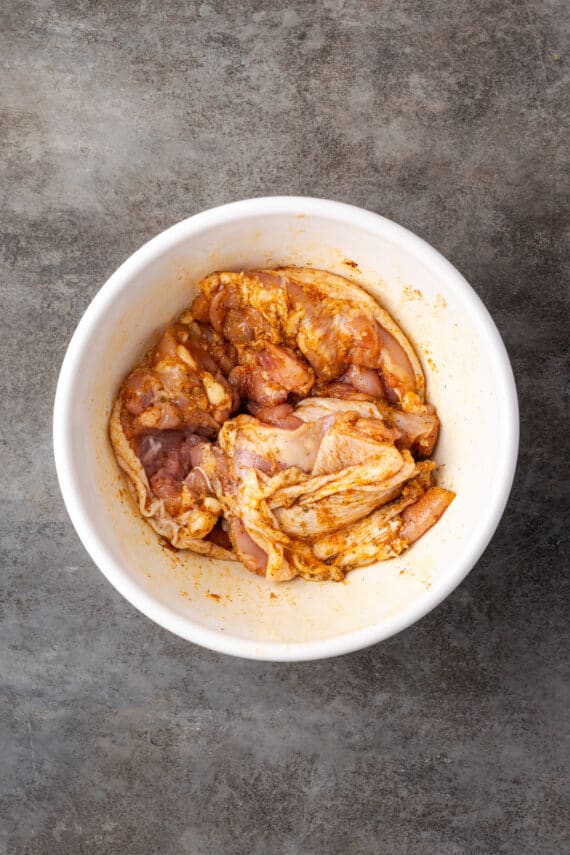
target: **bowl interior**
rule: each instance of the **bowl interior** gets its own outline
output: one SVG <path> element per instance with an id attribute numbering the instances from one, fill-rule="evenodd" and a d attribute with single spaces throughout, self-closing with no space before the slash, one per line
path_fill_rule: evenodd
<path id="1" fill-rule="evenodd" d="M 513 434 L 504 428 L 513 421 L 512 391 L 505 384 L 506 365 L 496 366 L 501 343 L 480 302 L 446 261 L 419 240 L 378 217 L 353 217 L 348 206 L 338 206 L 333 213 L 244 210 L 232 216 L 180 224 L 142 249 L 118 271 L 96 299 L 73 342 L 64 368 L 67 372 L 59 406 L 60 426 L 58 471 L 71 514 L 88 549 L 106 575 L 138 607 L 174 631 L 211 646 L 248 655 L 271 656 L 270 649 L 280 650 L 278 658 L 302 658 L 304 650 L 339 652 L 357 644 L 342 644 L 345 637 L 376 640 L 411 622 L 458 584 L 480 552 L 498 520 L 489 498 L 505 490 L 505 456 L 512 457 Z M 426 373 L 429 400 L 436 404 L 443 427 L 435 456 L 440 465 L 438 481 L 458 494 L 439 524 L 407 552 L 395 559 L 349 573 L 344 583 L 310 584 L 299 580 L 277 585 L 249 573 L 238 563 L 216 561 L 164 548 L 135 510 L 113 456 L 107 432 L 110 411 L 121 382 L 163 326 L 192 301 L 198 279 L 216 269 L 237 270 L 282 265 L 310 266 L 335 272 L 360 283 L 390 311 L 415 346 Z"/>

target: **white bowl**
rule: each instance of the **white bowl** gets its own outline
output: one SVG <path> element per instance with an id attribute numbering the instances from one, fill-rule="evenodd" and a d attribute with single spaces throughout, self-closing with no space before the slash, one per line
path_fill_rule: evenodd
<path id="1" fill-rule="evenodd" d="M 504 510 L 514 475 L 518 445 L 518 406 L 512 371 L 502 340 L 484 305 L 456 269 L 423 240 L 383 217 L 345 204 L 312 198 L 274 197 L 241 201 L 198 214 L 163 232 L 132 255 L 102 287 L 80 321 L 65 356 L 58 383 L 54 414 L 54 446 L 58 477 L 68 512 L 86 549 L 110 582 L 139 610 L 165 628 L 200 645 L 234 655 L 265 660 L 306 660 L 342 654 L 383 640 L 415 622 L 445 598 L 469 572 L 489 542 Z M 214 270 L 271 267 L 283 265 L 311 266 L 336 272 L 360 283 L 385 305 L 413 341 L 426 371 L 429 400 L 436 405 L 443 426 L 435 458 L 442 464 L 438 482 L 458 495 L 438 524 L 400 557 L 349 573 L 344 583 L 309 583 L 299 580 L 277 585 L 253 575 L 237 563 L 213 561 L 191 553 L 166 550 L 135 510 L 113 456 L 107 433 L 110 409 L 121 383 L 160 328 L 191 302 L 199 279 Z"/>

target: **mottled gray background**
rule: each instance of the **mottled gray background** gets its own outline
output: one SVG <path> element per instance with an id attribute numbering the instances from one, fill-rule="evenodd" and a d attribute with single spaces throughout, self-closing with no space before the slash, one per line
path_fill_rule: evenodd
<path id="1" fill-rule="evenodd" d="M 5 2 L 2 143 L 1 414 L 2 488 L 0 854 L 273 855 L 563 853 L 570 844 L 563 818 L 568 720 L 567 625 L 567 485 L 562 460 L 568 307 L 563 265 L 562 150 L 567 24 L 562 0 L 394 0 L 390 2 L 58 2 Z M 300 193 L 340 199 L 383 213 L 424 236 L 462 270 L 493 313 L 513 359 L 522 410 L 522 446 L 514 493 L 494 540 L 470 576 L 446 602 L 416 626 L 376 648 L 335 660 L 294 665 L 243 662 L 196 648 L 155 626 L 116 594 L 84 552 L 66 515 L 54 476 L 50 425 L 54 386 L 67 342 L 83 310 L 109 274 L 137 247 L 170 224 L 211 205 L 255 195 Z"/>

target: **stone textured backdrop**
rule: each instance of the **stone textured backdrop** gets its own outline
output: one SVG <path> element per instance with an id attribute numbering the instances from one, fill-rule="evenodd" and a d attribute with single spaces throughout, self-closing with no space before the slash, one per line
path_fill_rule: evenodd
<path id="1" fill-rule="evenodd" d="M 568 769 L 562 742 L 568 712 L 567 634 L 568 612 L 567 476 L 561 463 L 569 307 L 563 267 L 562 125 L 568 18 L 562 0 L 322 0 L 318 2 L 70 2 L 9 0 L 4 4 L 2 94 L 1 424 L 2 474 L 0 621 L 0 854 L 5 855 L 151 855 L 282 855 L 530 853 L 559 855 L 570 846 L 562 814 Z M 521 399 L 522 433 L 519 467 L 512 499 L 494 540 L 470 576 L 446 602 L 417 625 L 378 647 L 336 660 L 295 665 L 275 665 L 235 660 L 194 647 L 153 625 L 116 594 L 85 554 L 65 513 L 55 479 L 50 432 L 53 391 L 65 347 L 82 312 L 107 276 L 144 241 L 182 217 L 223 202 L 262 194 L 307 194 L 340 199 L 383 213 L 425 237 L 461 269 L 491 310 L 511 353 Z"/>

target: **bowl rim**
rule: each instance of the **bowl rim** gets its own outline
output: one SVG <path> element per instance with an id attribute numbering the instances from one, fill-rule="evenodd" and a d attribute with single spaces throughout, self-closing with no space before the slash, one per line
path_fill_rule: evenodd
<path id="1" fill-rule="evenodd" d="M 412 625 L 441 603 L 461 582 L 472 569 L 489 543 L 501 519 L 512 487 L 517 461 L 519 437 L 519 413 L 515 380 L 505 345 L 491 316 L 480 298 L 456 268 L 435 248 L 406 228 L 378 214 L 346 203 L 313 197 L 295 196 L 262 196 L 221 205 L 188 217 L 155 236 L 126 259 L 97 292 L 78 323 L 64 356 L 57 384 L 53 416 L 53 443 L 57 476 L 67 511 L 79 537 L 91 558 L 115 589 L 141 612 L 164 628 L 185 639 L 215 651 L 245 658 L 269 661 L 306 661 L 342 655 L 378 643 Z M 303 215 L 350 222 L 364 230 L 381 234 L 383 238 L 411 252 L 435 274 L 456 289 L 479 328 L 494 366 L 495 380 L 501 390 L 505 417 L 500 424 L 499 442 L 505 450 L 495 477 L 496 489 L 482 509 L 476 532 L 451 573 L 416 603 L 392 618 L 332 638 L 301 642 L 258 641 L 203 627 L 157 601 L 125 572 L 92 527 L 71 459 L 71 410 L 79 365 L 90 338 L 104 313 L 131 279 L 152 260 L 174 248 L 180 240 L 225 223 L 261 215 Z"/>

